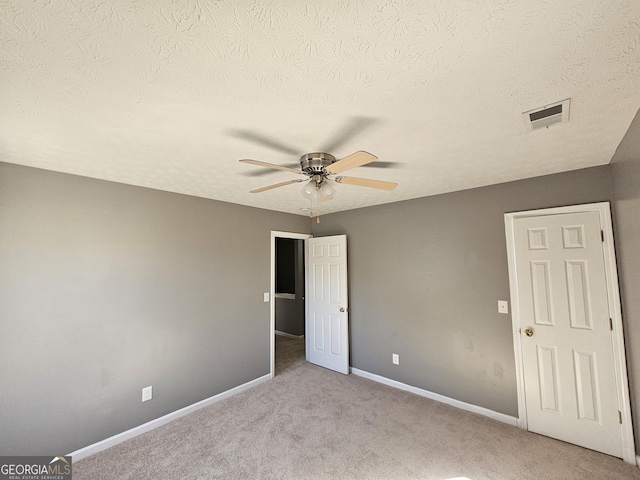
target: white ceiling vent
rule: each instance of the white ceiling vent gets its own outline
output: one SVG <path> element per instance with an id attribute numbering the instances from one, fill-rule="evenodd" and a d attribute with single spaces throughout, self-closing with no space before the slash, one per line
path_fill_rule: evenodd
<path id="1" fill-rule="evenodd" d="M 570 98 L 563 101 L 532 110 L 523 113 L 523 117 L 527 130 L 530 131 L 549 126 L 558 123 L 567 122 L 569 119 Z"/>

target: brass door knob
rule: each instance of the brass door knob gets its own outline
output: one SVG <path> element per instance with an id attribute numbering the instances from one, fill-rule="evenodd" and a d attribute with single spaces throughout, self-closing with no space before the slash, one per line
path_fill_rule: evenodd
<path id="1" fill-rule="evenodd" d="M 345 312 L 345 308 L 343 307 L 341 307 L 340 310 L 340 312 Z"/>
<path id="2" fill-rule="evenodd" d="M 533 329 L 529 328 L 526 328 L 524 332 L 526 336 L 530 337 L 533 336 L 534 332 Z"/>

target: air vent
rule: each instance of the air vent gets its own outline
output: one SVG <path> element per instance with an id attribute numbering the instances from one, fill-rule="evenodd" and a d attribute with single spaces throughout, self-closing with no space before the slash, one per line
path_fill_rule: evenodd
<path id="1" fill-rule="evenodd" d="M 570 99 L 567 99 L 560 102 L 543 107 L 528 111 L 523 113 L 523 117 L 527 130 L 530 131 L 560 123 L 569 121 L 569 115 Z"/>

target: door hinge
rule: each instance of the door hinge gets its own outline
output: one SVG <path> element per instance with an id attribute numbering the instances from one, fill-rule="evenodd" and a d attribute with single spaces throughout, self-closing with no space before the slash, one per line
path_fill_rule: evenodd
<path id="1" fill-rule="evenodd" d="M 618 413 L 619 423 L 622 424 L 622 415 L 621 411 L 618 411 Z"/>
<path id="2" fill-rule="evenodd" d="M 604 236 L 604 232 L 605 231 L 601 230 L 601 239 L 603 243 L 605 241 Z"/>
<path id="3" fill-rule="evenodd" d="M 610 329 L 612 332 L 613 328 L 612 319 L 611 318 L 609 319 L 610 323 Z"/>

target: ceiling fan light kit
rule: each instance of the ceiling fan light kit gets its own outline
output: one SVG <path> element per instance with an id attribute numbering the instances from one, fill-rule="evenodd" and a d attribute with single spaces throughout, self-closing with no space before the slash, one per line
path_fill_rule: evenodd
<path id="1" fill-rule="evenodd" d="M 331 201 L 335 195 L 335 189 L 330 185 L 329 180 L 320 176 L 315 176 L 310 181 L 306 183 L 301 191 L 302 196 L 310 200 L 316 199 L 322 202 Z"/>

